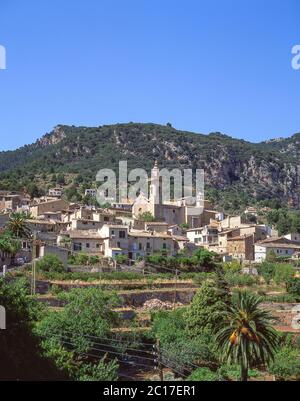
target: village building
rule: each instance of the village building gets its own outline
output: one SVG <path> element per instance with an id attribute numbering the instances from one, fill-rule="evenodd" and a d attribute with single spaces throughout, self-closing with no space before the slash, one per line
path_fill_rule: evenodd
<path id="1" fill-rule="evenodd" d="M 254 259 L 254 239 L 252 234 L 246 234 L 235 237 L 229 238 L 227 240 L 227 254 L 233 258 L 238 260 L 242 262 L 245 261 L 253 261 Z"/>
<path id="2" fill-rule="evenodd" d="M 99 255 L 99 256 L 104 254 L 103 249 L 103 239 L 99 231 L 95 230 L 68 230 L 70 231 L 61 232 L 58 238 L 58 245 L 61 246 L 65 242 L 65 238 L 69 238 L 71 251 L 76 253 L 79 252 L 83 252 L 89 254 L 95 255 Z"/>
<path id="3" fill-rule="evenodd" d="M 151 255 L 156 252 L 160 252 L 166 256 L 174 256 L 176 253 L 174 245 L 174 240 L 171 235 L 160 233 L 152 232 L 134 231 L 129 232 L 129 251 L 128 256 L 130 260 L 135 260 L 139 257 L 143 257 L 149 255 Z"/>
<path id="4" fill-rule="evenodd" d="M 96 221 L 92 219 L 73 219 L 71 222 L 70 229 L 73 230 L 85 230 L 100 229 L 104 224 L 104 222 L 98 221 Z"/>
<path id="5" fill-rule="evenodd" d="M 240 235 L 240 229 L 236 228 L 237 229 L 230 229 L 224 230 L 218 233 L 218 249 L 217 251 L 218 253 L 226 255 L 227 253 L 227 242 L 229 238 L 236 237 Z"/>
<path id="6" fill-rule="evenodd" d="M 57 200 L 53 200 L 45 202 L 37 203 L 30 207 L 30 212 L 33 217 L 38 218 L 38 217 L 43 215 L 48 212 L 60 212 L 63 210 L 68 209 L 70 203 L 65 200 L 61 199 L 55 199 Z"/>
<path id="7" fill-rule="evenodd" d="M 128 248 L 129 244 L 128 237 L 128 226 L 124 225 L 111 225 L 107 224 L 102 227 L 99 231 L 103 239 L 104 243 L 104 256 L 113 258 L 119 255 L 128 255 Z"/>
<path id="8" fill-rule="evenodd" d="M 171 235 L 182 236 L 183 236 L 183 231 L 184 231 L 181 226 L 177 225 L 172 225 L 168 226 L 167 232 Z"/>
<path id="9" fill-rule="evenodd" d="M 223 220 L 221 221 L 221 225 L 222 229 L 228 229 L 239 228 L 243 226 L 248 226 L 249 224 L 245 216 L 243 215 L 238 215 L 236 216 L 228 216 Z"/>
<path id="10" fill-rule="evenodd" d="M 284 237 L 291 241 L 299 242 L 300 244 L 300 233 L 290 233 L 284 236 Z"/>
<path id="11" fill-rule="evenodd" d="M 0 196 L 0 211 L 15 211 L 20 207 L 22 207 L 23 203 L 23 198 L 25 197 L 21 194 L 11 193 L 5 193 Z"/>
<path id="12" fill-rule="evenodd" d="M 207 226 L 196 228 L 186 230 L 186 234 L 189 241 L 194 243 L 197 245 L 202 246 L 217 245 L 218 243 L 218 233 L 219 235 L 218 227 L 214 226 L 206 225 Z"/>
<path id="13" fill-rule="evenodd" d="M 61 198 L 64 192 L 63 188 L 57 187 L 55 188 L 49 189 L 48 193 L 50 197 L 59 198 Z"/>
<path id="14" fill-rule="evenodd" d="M 300 251 L 300 243 L 296 241 L 292 241 L 284 237 L 277 238 L 269 238 L 266 240 L 259 242 L 255 244 L 255 262 L 261 262 L 267 259 L 268 256 L 272 255 L 278 257 L 291 258 L 295 254 Z"/>
<path id="15" fill-rule="evenodd" d="M 48 220 L 32 219 L 28 219 L 24 221 L 26 222 L 26 224 L 31 231 L 32 233 L 43 232 L 55 232 L 55 222 L 53 221 Z"/>
<path id="16" fill-rule="evenodd" d="M 216 211 L 205 210 L 205 200 L 198 199 L 194 205 L 190 205 L 191 198 L 183 198 L 175 201 L 163 202 L 162 197 L 162 192 L 159 169 L 156 161 L 151 173 L 151 178 L 149 179 L 150 189 L 149 200 L 142 192 L 133 203 L 132 212 L 133 219 L 139 220 L 141 215 L 148 212 L 152 215 L 155 221 L 162 221 L 167 223 L 170 225 L 176 225 L 187 224 L 190 228 L 202 226 L 210 223 L 210 219 L 215 219 L 217 214 Z M 210 202 L 206 204 L 210 207 Z"/>

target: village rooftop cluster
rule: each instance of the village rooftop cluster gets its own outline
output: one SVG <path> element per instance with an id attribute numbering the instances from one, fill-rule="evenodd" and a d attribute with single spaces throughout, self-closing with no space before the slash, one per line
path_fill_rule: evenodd
<path id="1" fill-rule="evenodd" d="M 182 251 L 192 255 L 199 247 L 215 252 L 224 261 L 236 260 L 250 264 L 261 263 L 272 253 L 277 257 L 298 258 L 300 254 L 300 234 L 293 233 L 280 237 L 275 229 L 265 224 L 250 223 L 247 216 L 257 216 L 257 210 L 250 206 L 243 214 L 235 216 L 227 215 L 217 210 L 213 210 L 209 201 L 204 200 L 202 213 L 198 208 L 191 206 L 185 199 L 167 203 L 154 202 L 155 195 L 160 190 L 158 181 L 152 181 L 150 185 L 149 200 L 142 193 L 134 202 L 114 203 L 106 208 L 98 208 L 76 203 L 70 203 L 63 198 L 63 188 L 50 189 L 48 195 L 33 200 L 24 194 L 0 191 L 0 229 L 4 231 L 12 212 L 24 212 L 27 216 L 26 223 L 32 234 L 31 238 L 23 238 L 21 249 L 14 259 L 1 257 L 1 266 L 31 261 L 50 254 L 56 255 L 66 265 L 70 254 L 85 253 L 90 256 L 112 260 L 123 255 L 128 261 L 129 265 L 142 258 L 158 253 L 167 256 L 175 256 Z M 86 195 L 96 196 L 96 189 L 86 189 Z M 152 171 L 152 176 L 156 176 L 158 168 L 156 164 Z M 152 217 L 144 220 L 143 216 Z"/>

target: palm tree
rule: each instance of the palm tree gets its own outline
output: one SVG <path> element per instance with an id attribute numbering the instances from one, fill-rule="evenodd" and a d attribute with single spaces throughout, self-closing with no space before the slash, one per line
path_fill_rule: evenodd
<path id="1" fill-rule="evenodd" d="M 23 214 L 25 213 L 12 213 L 9 220 L 7 227 L 8 231 L 12 233 L 12 235 L 16 238 L 28 238 L 31 236 L 31 232 L 29 228 L 26 223 L 26 215 Z"/>
<path id="2" fill-rule="evenodd" d="M 272 324 L 275 320 L 269 312 L 258 307 L 263 300 L 252 294 L 239 292 L 236 301 L 232 303 L 228 310 L 220 313 L 220 323 L 216 330 L 216 339 L 218 346 L 221 351 L 222 359 L 228 363 L 232 363 L 239 364 L 241 368 L 241 381 L 247 381 L 248 377 L 248 369 L 253 366 L 264 365 L 274 359 L 274 355 L 278 341 L 278 336 Z"/>

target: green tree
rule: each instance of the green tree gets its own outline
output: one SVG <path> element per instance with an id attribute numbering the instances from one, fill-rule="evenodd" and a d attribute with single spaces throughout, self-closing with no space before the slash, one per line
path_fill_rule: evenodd
<path id="1" fill-rule="evenodd" d="M 44 271 L 47 272 L 56 272 L 61 273 L 65 271 L 65 268 L 63 264 L 59 258 L 55 255 L 47 255 L 37 262 L 37 266 L 38 270 Z"/>
<path id="2" fill-rule="evenodd" d="M 69 342 L 72 346 L 73 350 L 79 353 L 86 352 L 93 347 L 95 340 L 92 336 L 108 338 L 111 336 L 111 328 L 119 325 L 119 315 L 112 310 L 120 305 L 120 299 L 116 294 L 104 291 L 98 288 L 87 288 L 83 289 L 74 289 L 68 292 L 57 295 L 65 305 L 63 311 L 50 313 L 38 324 L 38 333 L 48 338 L 55 338 L 63 346 L 65 342 Z"/>
<path id="3" fill-rule="evenodd" d="M 300 233 L 300 213 L 299 211 L 295 213 L 292 217 L 292 223 L 291 232 L 296 233 Z"/>
<path id="4" fill-rule="evenodd" d="M 288 279 L 286 284 L 288 293 L 293 295 L 297 297 L 300 297 L 300 278 L 296 277 L 294 277 Z"/>
<path id="5" fill-rule="evenodd" d="M 218 364 L 217 357 L 215 353 L 215 344 L 212 338 L 212 336 L 206 333 L 202 333 L 201 336 L 191 336 L 191 335 L 187 327 L 184 307 L 173 311 L 159 311 L 154 313 L 152 317 L 153 323 L 151 333 L 155 338 L 160 340 L 162 355 L 164 362 L 178 371 L 184 372 L 187 369 L 191 369 L 191 362 L 194 364 L 215 368 Z"/>
<path id="6" fill-rule="evenodd" d="M 21 248 L 21 244 L 19 240 L 12 238 L 10 234 L 6 232 L 0 238 L 0 248 L 1 260 L 4 262 L 7 258 L 11 258 L 11 263 L 13 263 L 14 258 L 17 253 Z"/>
<path id="7" fill-rule="evenodd" d="M 263 261 L 258 267 L 258 270 L 259 274 L 263 277 L 266 283 L 269 284 L 274 277 L 275 271 L 275 264 L 267 261 Z"/>
<path id="8" fill-rule="evenodd" d="M 59 173 L 56 178 L 56 183 L 60 185 L 65 185 L 65 178 L 64 174 L 60 173 Z"/>
<path id="9" fill-rule="evenodd" d="M 241 381 L 248 381 L 248 369 L 259 364 L 264 365 L 274 359 L 275 352 L 278 341 L 278 335 L 271 325 L 274 320 L 269 311 L 264 310 L 259 307 L 262 300 L 249 293 L 239 293 L 237 298 L 227 312 L 220 312 L 220 320 L 216 326 L 216 339 L 223 361 L 229 363 L 239 364 L 241 369 Z"/>
<path id="10" fill-rule="evenodd" d="M 0 280 L 0 305 L 4 306 L 6 310 L 6 330 L 0 330 L 1 355 L 0 362 L 0 376 L 2 380 L 56 380 L 67 379 L 68 375 L 63 371 L 59 371 L 55 366 L 52 360 L 43 356 L 43 350 L 40 346 L 39 338 L 33 332 L 34 326 L 36 322 L 41 316 L 42 312 L 40 303 L 39 303 L 29 295 L 27 280 L 18 279 L 10 282 L 4 280 Z"/>
<path id="11" fill-rule="evenodd" d="M 198 262 L 199 266 L 205 269 L 210 269 L 215 267 L 214 259 L 215 255 L 216 254 L 207 250 L 208 249 L 199 248 L 194 254 Z"/>
<path id="12" fill-rule="evenodd" d="M 139 220 L 146 222 L 151 222 L 155 221 L 155 220 L 152 214 L 150 213 L 152 212 L 143 212 L 145 213 L 141 213 L 138 217 Z"/>
<path id="13" fill-rule="evenodd" d="M 225 301 L 223 292 L 219 290 L 214 282 L 204 281 L 195 295 L 190 306 L 186 312 L 185 317 L 187 328 L 192 336 L 197 336 L 202 334 L 206 331 L 212 333 L 215 326 L 220 318 L 217 313 L 220 311 L 227 310 L 227 306 Z"/>
<path id="14" fill-rule="evenodd" d="M 281 263 L 276 265 L 275 270 L 274 280 L 276 284 L 283 284 L 287 285 L 288 280 L 294 277 L 295 273 L 294 267 L 291 265 L 285 263 Z"/>
<path id="15" fill-rule="evenodd" d="M 30 197 L 32 199 L 41 196 L 42 192 L 37 186 L 34 182 L 28 182 L 25 187 L 26 191 Z"/>

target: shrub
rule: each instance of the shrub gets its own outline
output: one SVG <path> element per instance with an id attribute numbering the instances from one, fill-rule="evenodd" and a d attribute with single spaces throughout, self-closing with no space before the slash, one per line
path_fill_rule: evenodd
<path id="1" fill-rule="evenodd" d="M 89 261 L 89 256 L 87 254 L 83 253 L 80 253 L 76 255 L 76 262 L 74 263 L 81 265 L 87 265 Z"/>
<path id="2" fill-rule="evenodd" d="M 37 269 L 45 272 L 54 272 L 61 273 L 65 271 L 64 265 L 58 257 L 54 255 L 45 255 L 41 260 L 37 262 Z"/>
<path id="3" fill-rule="evenodd" d="M 291 265 L 283 263 L 284 264 L 277 264 L 275 268 L 274 280 L 276 284 L 280 284 L 282 283 L 286 284 L 289 279 L 294 277 L 295 271 L 293 267 Z"/>
<path id="4" fill-rule="evenodd" d="M 218 374 L 219 380 L 225 380 L 236 381 L 240 380 L 241 372 L 241 370 L 240 366 L 236 365 L 222 365 L 218 371 Z M 249 368 L 248 372 L 248 376 L 251 377 L 257 377 L 259 374 L 259 372 L 255 370 Z"/>
<path id="5" fill-rule="evenodd" d="M 117 255 L 115 259 L 116 259 L 117 263 L 124 264 L 128 262 L 128 256 L 126 255 Z"/>
<path id="6" fill-rule="evenodd" d="M 298 302 L 299 297 L 296 296 L 292 294 L 288 294 L 282 293 L 284 294 L 268 295 L 265 297 L 265 301 L 271 302 L 275 302 L 292 303 Z"/>
<path id="7" fill-rule="evenodd" d="M 99 257 L 95 255 L 91 256 L 90 255 L 89 262 L 92 266 L 93 265 L 98 264 L 99 262 Z"/>
<path id="8" fill-rule="evenodd" d="M 272 279 L 273 279 L 275 271 L 275 265 L 276 264 L 265 261 L 258 266 L 258 271 L 261 276 L 262 274 L 262 276 L 267 284 L 269 284 Z"/>
<path id="9" fill-rule="evenodd" d="M 218 379 L 218 374 L 210 370 L 209 368 L 202 367 L 197 369 L 187 378 L 187 380 L 194 381 L 217 381 Z"/>
<path id="10" fill-rule="evenodd" d="M 271 365 L 269 371 L 280 379 L 283 380 L 288 379 L 292 377 L 299 378 L 300 376 L 300 369 L 299 350 L 295 349 L 286 346 L 281 349 L 278 352 L 275 356 L 274 362 Z"/>
<path id="11" fill-rule="evenodd" d="M 228 272 L 232 272 L 236 273 L 241 271 L 241 264 L 236 260 L 231 261 L 233 262 L 228 262 L 223 264 L 223 269 L 225 273 Z"/>
<path id="12" fill-rule="evenodd" d="M 286 283 L 286 285 L 288 293 L 289 293 L 298 297 L 300 297 L 300 278 L 298 278 L 292 277 L 294 278 L 289 278 Z"/>
<path id="13" fill-rule="evenodd" d="M 245 274 L 241 274 L 229 272 L 228 271 L 225 275 L 225 279 L 231 287 L 232 286 L 236 286 L 241 287 L 246 286 L 250 287 L 254 285 L 259 283 L 259 277 L 251 275 Z"/>

